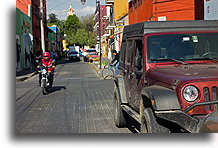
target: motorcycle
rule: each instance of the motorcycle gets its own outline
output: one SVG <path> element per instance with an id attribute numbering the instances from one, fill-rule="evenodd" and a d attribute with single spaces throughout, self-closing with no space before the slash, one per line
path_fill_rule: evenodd
<path id="1" fill-rule="evenodd" d="M 49 93 L 51 86 L 52 88 L 53 78 L 52 67 L 50 66 L 41 66 L 39 71 L 38 71 L 41 78 L 41 83 L 40 85 L 42 89 L 42 94 L 44 95 Z"/>

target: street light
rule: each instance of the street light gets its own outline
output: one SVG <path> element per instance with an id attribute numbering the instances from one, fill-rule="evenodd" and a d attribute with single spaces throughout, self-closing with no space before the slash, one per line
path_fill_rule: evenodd
<path id="1" fill-rule="evenodd" d="M 84 5 L 86 2 L 86 0 L 81 0 L 81 4 Z"/>

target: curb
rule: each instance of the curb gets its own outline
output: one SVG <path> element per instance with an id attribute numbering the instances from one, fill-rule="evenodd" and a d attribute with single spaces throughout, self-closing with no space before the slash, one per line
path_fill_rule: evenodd
<path id="1" fill-rule="evenodd" d="M 16 77 L 16 82 L 19 82 L 24 81 L 32 77 L 37 74 L 38 74 L 38 71 L 34 71 L 36 72 L 33 72 L 29 74 L 22 76 Z M 65 59 L 60 59 L 62 60 L 57 61 L 57 65 L 58 64 L 63 60 Z"/>
<path id="2" fill-rule="evenodd" d="M 89 63 L 94 69 L 97 73 L 99 78 L 103 78 L 101 74 L 101 72 L 99 68 L 94 64 L 93 63 Z"/>
<path id="3" fill-rule="evenodd" d="M 32 73 L 24 76 L 16 77 L 16 82 L 19 82 L 24 81 L 31 77 L 32 77 L 37 74 L 39 73 L 36 71 Z"/>

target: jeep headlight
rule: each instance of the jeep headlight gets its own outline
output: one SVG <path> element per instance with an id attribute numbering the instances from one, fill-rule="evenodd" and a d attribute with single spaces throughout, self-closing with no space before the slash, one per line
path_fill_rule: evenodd
<path id="1" fill-rule="evenodd" d="M 194 86 L 188 86 L 184 88 L 183 92 L 183 96 L 185 99 L 185 100 L 190 102 L 195 101 L 198 97 L 199 93 L 197 88 Z"/>

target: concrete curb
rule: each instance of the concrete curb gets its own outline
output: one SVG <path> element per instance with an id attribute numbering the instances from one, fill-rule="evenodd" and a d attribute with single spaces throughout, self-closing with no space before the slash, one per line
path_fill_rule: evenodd
<path id="1" fill-rule="evenodd" d="M 23 76 L 16 77 L 16 82 L 19 82 L 24 81 L 30 78 L 31 77 L 32 77 L 37 74 L 38 74 L 38 71 L 34 72 Z"/>
<path id="2" fill-rule="evenodd" d="M 38 70 L 36 70 L 36 71 L 26 75 L 16 77 L 16 82 L 19 82 L 24 81 L 32 77 L 37 74 L 38 74 Z M 58 61 L 57 62 L 56 64 L 58 64 L 62 61 L 65 60 L 64 58 Z"/>
<path id="3" fill-rule="evenodd" d="M 103 78 L 101 72 L 101 71 L 95 64 L 91 63 L 89 63 L 94 69 L 98 75 L 99 78 Z"/>

